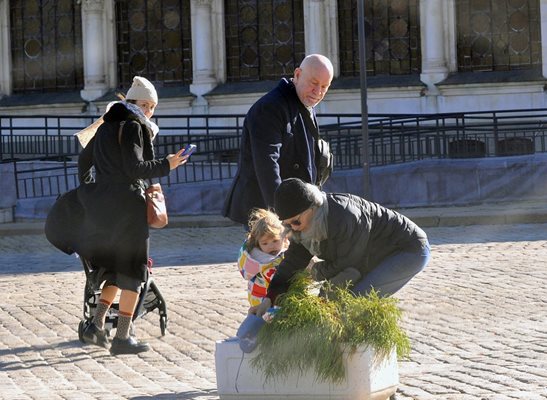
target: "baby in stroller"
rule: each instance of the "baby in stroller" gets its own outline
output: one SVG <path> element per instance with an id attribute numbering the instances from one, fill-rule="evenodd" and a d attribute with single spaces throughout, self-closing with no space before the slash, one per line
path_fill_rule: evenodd
<path id="1" fill-rule="evenodd" d="M 83 320 L 79 321 L 78 332 L 79 340 L 84 343 L 89 343 L 89 338 L 86 337 L 85 333 L 89 328 L 93 321 L 98 306 L 101 293 L 101 287 L 109 285 L 108 274 L 104 270 L 94 267 L 89 260 L 80 257 L 86 277 L 84 293 Z M 161 293 L 151 276 L 153 261 L 149 258 L 148 268 L 149 272 L 147 281 L 142 284 L 137 305 L 134 312 L 132 321 L 158 309 L 161 334 L 165 336 L 168 321 L 166 305 L 165 301 Z M 105 317 L 105 331 L 109 334 L 111 329 L 117 328 L 119 309 L 119 304 L 116 302 L 110 305 Z M 108 348 L 108 340 L 103 343 L 92 343 Z M 130 335 L 133 335 L 133 326 L 131 324 Z"/>

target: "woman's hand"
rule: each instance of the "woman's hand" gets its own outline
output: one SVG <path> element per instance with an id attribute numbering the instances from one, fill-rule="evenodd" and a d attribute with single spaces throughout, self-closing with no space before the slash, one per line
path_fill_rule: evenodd
<path id="1" fill-rule="evenodd" d="M 186 163 L 189 157 L 189 155 L 187 155 L 183 156 L 182 154 L 184 150 L 185 149 L 181 149 L 175 154 L 171 154 L 167 155 L 166 159 L 169 161 L 170 166 L 170 170 L 176 169 L 178 167 Z"/>
<path id="2" fill-rule="evenodd" d="M 254 314 L 259 317 L 262 317 L 268 310 L 271 306 L 271 299 L 267 297 L 264 297 L 260 305 L 254 306 L 249 308 L 248 314 Z"/>

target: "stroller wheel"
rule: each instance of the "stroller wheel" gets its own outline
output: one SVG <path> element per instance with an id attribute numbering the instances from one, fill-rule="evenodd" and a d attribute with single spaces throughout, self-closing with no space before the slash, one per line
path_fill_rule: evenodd
<path id="1" fill-rule="evenodd" d="M 82 320 L 79 322 L 78 329 L 78 334 L 79 340 L 83 343 L 85 343 L 83 338 L 83 334 L 88 324 L 88 321 L 84 320 Z"/>
<path id="2" fill-rule="evenodd" d="M 165 337 L 167 325 L 167 318 L 164 314 L 163 316 L 160 316 L 160 323 L 161 335 Z"/>

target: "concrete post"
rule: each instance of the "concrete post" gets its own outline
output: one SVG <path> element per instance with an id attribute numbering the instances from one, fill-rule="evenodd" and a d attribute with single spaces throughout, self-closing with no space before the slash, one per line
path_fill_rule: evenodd
<path id="1" fill-rule="evenodd" d="M 305 55 L 317 53 L 321 54 L 329 58 L 333 64 L 335 77 L 339 76 L 339 52 L 338 33 L 337 4 L 337 0 L 304 0 L 304 18 L 305 40 Z"/>
<path id="2" fill-rule="evenodd" d="M 12 68 L 11 58 L 10 27 L 10 22 L 9 18 L 10 14 L 9 9 L 9 0 L 0 0 L 0 58 L 2 61 L 0 64 L 0 98 L 6 95 L 10 95 L 12 91 L 11 67 Z"/>
<path id="3" fill-rule="evenodd" d="M 540 25 L 541 33 L 542 55 L 542 73 L 543 77 L 547 78 L 547 0 L 540 0 Z"/>
<path id="4" fill-rule="evenodd" d="M 106 28 L 105 17 L 104 0 L 82 0 L 82 26 L 83 48 L 84 78 L 84 88 L 81 92 L 81 97 L 85 100 L 90 102 L 98 98 L 107 92 L 108 88 L 106 75 L 107 65 L 105 39 L 104 33 Z"/>
<path id="5" fill-rule="evenodd" d="M 437 0 L 421 0 L 420 5 L 421 35 L 422 65 L 422 72 L 419 78 L 427 85 L 430 92 L 435 90 L 434 84 L 445 79 L 448 75 L 448 69 L 445 51 L 444 50 L 447 45 L 445 42 L 444 25 L 445 25 L 443 7 L 443 1 Z"/>
<path id="6" fill-rule="evenodd" d="M 198 97 L 195 103 L 201 106 L 205 105 L 206 103 L 202 96 L 214 88 L 217 84 L 215 65 L 215 42 L 220 42 L 220 38 L 214 35 L 213 22 L 214 24 L 213 11 L 214 3 L 223 3 L 210 0 L 192 0 L 191 5 L 192 37 L 193 82 L 190 86 L 190 91 Z"/>

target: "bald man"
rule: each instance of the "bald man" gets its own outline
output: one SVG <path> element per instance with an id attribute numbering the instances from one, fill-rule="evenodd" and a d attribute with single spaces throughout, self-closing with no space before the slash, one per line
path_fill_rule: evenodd
<path id="1" fill-rule="evenodd" d="M 254 208 L 273 208 L 274 192 L 285 178 L 298 178 L 308 183 L 317 184 L 322 181 L 318 169 L 320 154 L 318 147 L 319 131 L 315 115 L 314 107 L 322 101 L 330 86 L 333 76 L 333 66 L 329 59 L 319 53 L 306 56 L 291 79 L 283 78 L 276 87 L 261 98 L 251 107 L 246 116 L 244 124 L 237 172 L 225 202 L 222 215 L 236 222 L 247 225 L 250 211 Z"/>

